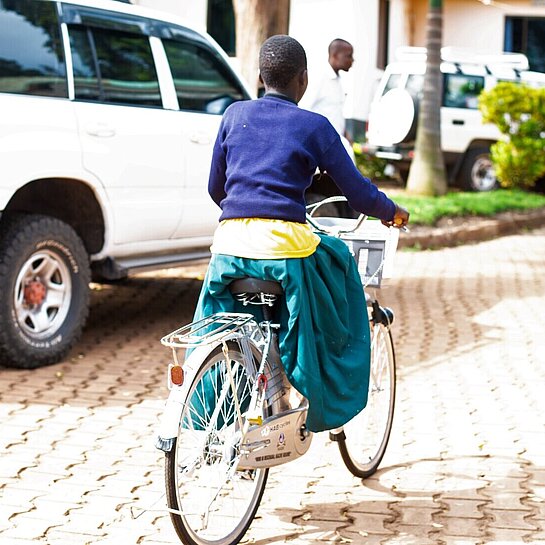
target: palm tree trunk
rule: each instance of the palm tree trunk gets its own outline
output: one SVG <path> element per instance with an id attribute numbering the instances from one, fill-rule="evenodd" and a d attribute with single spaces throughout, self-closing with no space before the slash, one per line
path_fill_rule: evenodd
<path id="1" fill-rule="evenodd" d="M 252 89 L 256 92 L 259 86 L 258 77 L 258 56 L 261 45 L 265 39 L 276 34 L 287 34 L 288 30 L 290 1 L 286 0 L 232 0 L 235 14 L 236 38 L 236 47 L 237 57 L 240 62 L 242 74 Z"/>
<path id="2" fill-rule="evenodd" d="M 442 76 L 440 71 L 442 36 L 442 0 L 430 0 L 427 18 L 426 39 L 427 56 L 422 99 L 420 107 L 414 158 L 411 165 L 407 186 L 407 193 L 426 195 L 441 195 L 447 193 L 447 182 L 443 156 L 441 149 L 440 114 L 442 91 Z"/>

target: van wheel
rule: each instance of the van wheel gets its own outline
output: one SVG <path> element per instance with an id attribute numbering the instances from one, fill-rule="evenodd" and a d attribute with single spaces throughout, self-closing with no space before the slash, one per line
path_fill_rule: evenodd
<path id="1" fill-rule="evenodd" d="M 4 232 L 0 236 L 0 342 L 0 364 L 25 369 L 36 368 L 57 362 L 63 358 L 79 337 L 88 313 L 90 270 L 88 256 L 81 240 L 70 226 L 54 218 L 36 215 L 19 215 L 4 224 Z"/>
<path id="2" fill-rule="evenodd" d="M 490 157 L 490 151 L 486 148 L 474 148 L 467 151 L 459 176 L 459 184 L 461 188 L 471 191 L 489 191 L 498 187 L 498 183 L 496 178 L 492 161 Z"/>

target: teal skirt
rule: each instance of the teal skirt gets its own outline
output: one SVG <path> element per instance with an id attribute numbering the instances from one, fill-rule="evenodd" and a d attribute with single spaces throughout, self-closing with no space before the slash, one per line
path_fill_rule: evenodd
<path id="1" fill-rule="evenodd" d="M 252 312 L 262 321 L 262 312 L 259 306 L 250 305 L 245 307 L 233 298 L 227 286 L 234 279 L 250 276 L 280 282 L 286 295 L 278 301 L 280 328 L 279 336 L 281 360 L 290 383 L 309 400 L 307 427 L 312 431 L 317 432 L 342 426 L 364 408 L 367 402 L 370 362 L 370 333 L 364 293 L 355 262 L 344 243 L 338 239 L 320 234 L 321 240 L 315 253 L 305 258 L 259 260 L 216 254 L 212 256 L 196 309 L 195 320 L 219 312 Z"/>

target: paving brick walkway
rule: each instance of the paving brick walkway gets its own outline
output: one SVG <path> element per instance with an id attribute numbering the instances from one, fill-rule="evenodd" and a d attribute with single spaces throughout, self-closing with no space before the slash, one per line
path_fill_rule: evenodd
<path id="1" fill-rule="evenodd" d="M 316 436 L 307 456 L 272 471 L 263 502 L 244 542 L 259 544 L 292 543 L 296 545 L 321 543 L 451 545 L 545 543 L 545 229 L 471 245 L 431 252 L 399 252 L 397 262 L 399 277 L 380 293 L 382 301 L 396 309 L 395 337 L 398 360 L 398 397 L 392 438 L 380 471 L 363 483 L 345 470 L 336 448 L 323 433 Z M 163 370 L 169 354 L 157 343 L 162 334 L 189 319 L 199 290 L 203 266 L 137 276 L 119 286 L 94 286 L 90 321 L 83 338 L 64 363 L 31 372 L 0 369 L 0 545 L 36 543 L 75 545 L 111 543 L 117 545 L 178 543 L 162 504 L 162 455 L 153 446 L 156 424 L 166 393 Z"/>

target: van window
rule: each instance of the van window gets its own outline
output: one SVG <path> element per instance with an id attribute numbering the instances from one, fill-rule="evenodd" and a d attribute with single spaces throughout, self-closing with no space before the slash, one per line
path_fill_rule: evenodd
<path id="1" fill-rule="evenodd" d="M 484 88 L 484 77 L 460 74 L 444 74 L 444 83 L 443 106 L 455 108 L 478 109 L 478 96 Z"/>
<path id="2" fill-rule="evenodd" d="M 391 74 L 388 79 L 384 88 L 382 95 L 384 95 L 390 90 L 398 87 L 401 78 L 401 74 Z"/>
<path id="3" fill-rule="evenodd" d="M 223 61 L 210 50 L 198 44 L 187 41 L 164 39 L 163 42 L 170 66 L 174 81 L 180 109 L 185 110 L 215 114 L 222 114 L 231 103 L 246 98 L 241 88 Z"/>
<path id="4" fill-rule="evenodd" d="M 106 102 L 106 103 L 161 107 L 162 105 L 157 75 L 154 64 L 148 36 L 128 33 L 120 31 L 78 26 L 71 26 L 69 30 L 73 61 L 76 99 Z"/>
<path id="5" fill-rule="evenodd" d="M 419 100 L 422 98 L 424 81 L 424 74 L 410 74 L 407 80 L 406 86 L 406 90 L 414 100 Z"/>
<path id="6" fill-rule="evenodd" d="M 55 4 L 38 0 L 14 1 L 0 0 L 0 91 L 13 93 L 54 97 L 67 97 L 67 86 L 65 64 L 60 32 Z"/>

